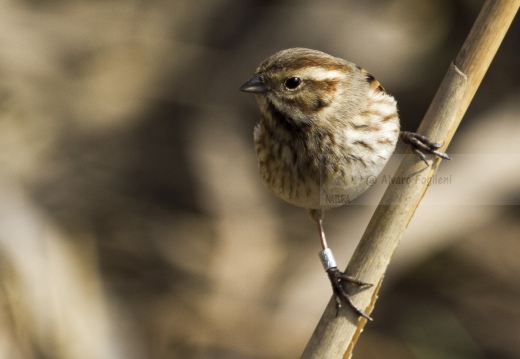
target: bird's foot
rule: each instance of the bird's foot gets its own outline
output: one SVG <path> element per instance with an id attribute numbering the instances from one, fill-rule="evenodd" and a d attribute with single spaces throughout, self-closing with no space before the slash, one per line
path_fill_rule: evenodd
<path id="1" fill-rule="evenodd" d="M 352 283 L 359 286 L 372 286 L 372 284 L 366 283 L 353 278 L 338 270 L 337 267 L 332 267 L 327 270 L 327 273 L 331 282 L 336 303 L 336 316 L 338 316 L 341 305 L 342 299 L 353 309 L 355 313 L 367 319 L 368 320 L 372 321 L 372 318 L 363 312 L 360 308 L 355 305 L 349 295 L 342 286 L 343 282 Z"/>
<path id="2" fill-rule="evenodd" d="M 423 161 L 428 165 L 429 165 L 426 159 L 426 155 L 423 153 L 425 152 L 447 160 L 451 160 L 451 157 L 447 154 L 443 152 L 437 150 L 442 147 L 444 143 L 437 143 L 433 142 L 426 137 L 416 133 L 405 131 L 401 131 L 399 137 L 405 144 L 409 144 L 412 148 L 413 152 Z"/>

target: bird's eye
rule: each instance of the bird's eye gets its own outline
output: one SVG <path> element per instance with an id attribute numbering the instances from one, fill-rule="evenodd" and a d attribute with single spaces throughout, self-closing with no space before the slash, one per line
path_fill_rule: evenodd
<path id="1" fill-rule="evenodd" d="M 290 77 L 292 78 L 288 78 L 285 82 L 285 87 L 289 90 L 293 90 L 297 88 L 302 82 L 301 78 L 297 77 Z"/>

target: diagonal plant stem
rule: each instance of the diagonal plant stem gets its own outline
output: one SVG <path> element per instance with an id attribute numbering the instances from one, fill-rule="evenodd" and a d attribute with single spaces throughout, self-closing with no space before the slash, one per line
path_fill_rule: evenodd
<path id="1" fill-rule="evenodd" d="M 445 142 L 441 151 L 445 151 L 483 78 L 520 5 L 520 0 L 487 0 L 457 57 L 450 66 L 417 132 L 436 142 Z M 346 274 L 365 282 L 378 284 L 352 296 L 356 304 L 369 315 L 373 309 L 382 280 L 391 258 L 427 188 L 428 181 L 416 180 L 419 175 L 422 179 L 432 177 L 440 164 L 440 158 L 434 158 L 432 164 L 428 167 L 409 150 L 393 177 L 410 180 L 404 186 L 402 181 L 389 185 L 346 269 Z M 351 311 L 346 310 L 336 318 L 335 301 L 331 299 L 310 340 L 301 358 L 306 359 L 312 358 L 323 359 L 350 358 L 356 342 L 366 322 L 364 318 L 358 319 L 357 315 Z"/>

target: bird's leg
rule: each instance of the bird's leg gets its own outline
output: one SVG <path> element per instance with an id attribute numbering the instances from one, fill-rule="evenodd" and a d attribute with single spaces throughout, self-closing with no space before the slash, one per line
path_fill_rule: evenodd
<path id="1" fill-rule="evenodd" d="M 355 305 L 349 295 L 343 287 L 341 283 L 345 282 L 352 283 L 359 286 L 371 286 L 371 284 L 363 282 L 349 276 L 338 270 L 332 251 L 327 245 L 327 243 L 323 227 L 323 211 L 319 210 L 308 210 L 311 217 L 317 224 L 319 232 L 322 249 L 319 253 L 320 258 L 323 266 L 328 275 L 329 279 L 331 283 L 336 303 L 336 317 L 338 316 L 341 305 L 341 298 L 353 309 L 355 313 L 369 320 L 373 319 L 363 312 L 360 308 Z"/>
<path id="2" fill-rule="evenodd" d="M 400 139 L 406 144 L 410 145 L 415 154 L 416 154 L 429 166 L 425 155 L 423 151 L 434 155 L 447 160 L 451 160 L 451 157 L 447 154 L 443 152 L 437 150 L 442 147 L 444 143 L 437 143 L 433 142 L 426 137 L 416 133 L 405 131 L 401 131 L 399 135 Z"/>

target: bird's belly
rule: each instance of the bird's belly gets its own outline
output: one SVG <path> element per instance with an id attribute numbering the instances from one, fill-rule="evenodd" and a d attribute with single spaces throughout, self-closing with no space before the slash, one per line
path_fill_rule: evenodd
<path id="1" fill-rule="evenodd" d="M 295 162 L 286 161 L 282 156 L 278 157 L 272 152 L 265 160 L 259 160 L 259 170 L 264 183 L 270 191 L 282 199 L 294 205 L 308 209 L 328 209 L 347 204 L 364 192 L 372 185 L 386 163 L 388 158 L 378 158 L 369 162 L 351 158 L 347 156 L 337 159 L 333 160 L 336 165 L 332 165 L 330 161 L 324 160 L 313 163 L 312 159 Z"/>
<path id="2" fill-rule="evenodd" d="M 255 128 L 255 144 L 261 177 L 268 189 L 282 199 L 294 205 L 308 209 L 326 209 L 340 206 L 349 203 L 369 188 L 383 169 L 395 148 L 399 132 L 399 121 L 396 115 L 389 120 L 372 127 L 372 133 L 352 128 L 334 142 L 310 137 L 303 145 L 289 138 L 275 140 L 271 135 L 271 131 L 267 131 L 260 125 Z M 377 121 L 378 117 L 374 116 L 368 120 Z"/>

